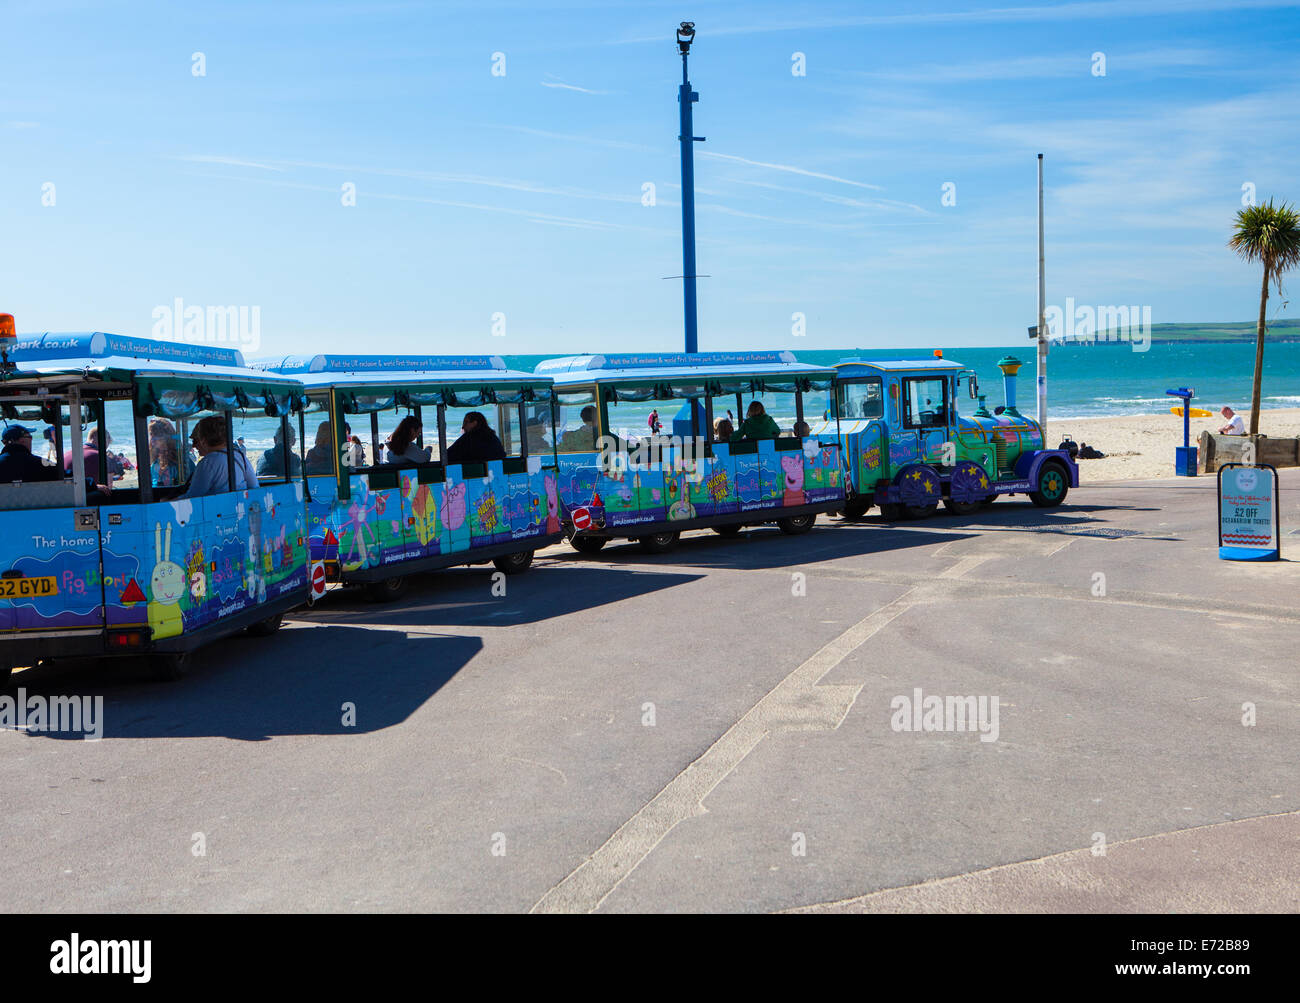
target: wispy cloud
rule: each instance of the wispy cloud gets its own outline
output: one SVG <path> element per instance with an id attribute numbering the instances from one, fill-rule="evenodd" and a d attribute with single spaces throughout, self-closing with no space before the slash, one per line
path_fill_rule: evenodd
<path id="1" fill-rule="evenodd" d="M 216 155 L 178 155 L 168 159 L 190 162 L 249 168 L 283 173 L 285 168 L 268 163 L 251 161 L 232 157 Z"/>
<path id="2" fill-rule="evenodd" d="M 563 133 L 523 126 L 502 124 L 502 125 L 487 124 L 488 128 L 505 130 L 538 137 L 572 143 L 650 153 L 663 151 L 646 145 L 597 137 Z"/>
<path id="3" fill-rule="evenodd" d="M 729 161 L 833 182 L 865 189 L 879 191 L 883 190 L 880 186 L 856 181 L 832 175 L 808 170 L 797 166 L 757 161 L 733 155 L 724 154 L 708 151 L 701 151 L 700 156 Z"/>
<path id="4" fill-rule="evenodd" d="M 1075 52 L 989 60 L 965 63 L 936 63 L 899 70 L 861 70 L 833 71 L 843 76 L 899 83 L 917 83 L 938 85 L 982 81 L 1086 77 L 1091 73 L 1091 49 L 1081 49 Z M 1168 48 L 1128 53 L 1110 51 L 1106 52 L 1108 69 L 1113 73 L 1146 73 L 1191 68 L 1202 69 L 1222 62 L 1223 52 L 1199 48 L 1183 49 Z"/>
<path id="5" fill-rule="evenodd" d="M 779 185 L 765 182 L 735 178 L 724 179 L 730 183 L 770 190 L 802 195 L 814 198 L 832 204 L 865 209 L 905 209 L 927 215 L 931 213 L 916 204 L 887 199 L 876 198 L 860 199 L 812 190 Z"/>
<path id="6" fill-rule="evenodd" d="M 563 89 L 591 95 L 608 95 L 614 93 L 613 91 L 591 89 L 563 82 L 553 76 L 548 74 L 552 79 L 541 81 L 541 85 L 548 88 Z"/>

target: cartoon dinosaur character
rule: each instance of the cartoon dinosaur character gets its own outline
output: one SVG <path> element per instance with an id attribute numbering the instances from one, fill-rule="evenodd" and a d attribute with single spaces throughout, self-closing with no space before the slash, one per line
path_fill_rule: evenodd
<path id="1" fill-rule="evenodd" d="M 784 474 L 783 483 L 784 487 L 783 506 L 787 507 L 800 506 L 806 504 L 806 495 L 804 489 L 804 467 L 802 453 L 782 455 L 780 460 Z"/>
<path id="2" fill-rule="evenodd" d="M 561 532 L 561 524 L 557 514 L 559 505 L 555 478 L 549 474 L 544 477 L 544 483 L 546 498 L 546 508 L 547 512 L 546 533 L 553 534 Z"/>
<path id="3" fill-rule="evenodd" d="M 184 568 L 169 559 L 172 541 L 172 527 L 170 523 L 166 527 L 165 543 L 161 523 L 156 523 L 155 532 L 156 563 L 151 576 L 151 599 L 147 607 L 149 625 L 156 640 L 180 635 L 183 631 L 183 619 L 179 603 L 186 590 L 186 580 Z"/>

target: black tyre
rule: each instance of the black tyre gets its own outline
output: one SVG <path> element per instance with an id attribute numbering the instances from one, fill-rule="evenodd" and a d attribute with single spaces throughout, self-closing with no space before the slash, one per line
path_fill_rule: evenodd
<path id="1" fill-rule="evenodd" d="M 279 630 L 283 622 L 283 614 L 278 613 L 261 621 L 254 623 L 247 628 L 247 632 L 250 636 L 259 637 L 270 636 Z"/>
<path id="2" fill-rule="evenodd" d="M 394 601 L 402 596 L 407 589 L 408 579 L 404 576 L 394 576 L 377 582 L 369 583 L 366 587 L 367 597 L 372 601 L 379 603 Z"/>
<path id="3" fill-rule="evenodd" d="M 739 523 L 735 523 L 712 527 L 714 532 L 721 536 L 730 538 L 738 536 L 744 527 Z"/>
<path id="4" fill-rule="evenodd" d="M 572 547 L 580 553 L 587 554 L 594 554 L 602 550 L 608 541 L 607 537 L 591 536 L 574 536 L 569 541 Z"/>
<path id="5" fill-rule="evenodd" d="M 962 516 L 969 515 L 979 510 L 983 502 L 979 500 L 965 502 L 957 501 L 951 498 L 945 498 L 943 502 L 946 509 L 953 514 Z"/>
<path id="6" fill-rule="evenodd" d="M 194 658 L 192 652 L 175 652 L 173 653 L 161 653 L 150 656 L 150 674 L 156 680 L 162 682 L 175 682 L 188 675 L 193 666 Z"/>
<path id="7" fill-rule="evenodd" d="M 987 496 L 980 502 L 981 506 L 986 507 L 991 506 L 999 496 L 999 495 L 995 493 Z"/>
<path id="8" fill-rule="evenodd" d="M 1045 508 L 1059 506 L 1068 494 L 1069 486 L 1069 479 L 1065 470 L 1060 464 L 1049 462 L 1043 464 L 1038 474 L 1037 490 L 1029 492 L 1030 499 L 1035 506 Z"/>
<path id="9" fill-rule="evenodd" d="M 871 495 L 857 495 L 846 502 L 843 512 L 845 518 L 851 520 L 861 520 L 874 503 Z"/>
<path id="10" fill-rule="evenodd" d="M 879 506 L 881 517 L 887 521 L 900 521 L 904 516 L 903 506 L 896 503 L 884 503 Z"/>
<path id="11" fill-rule="evenodd" d="M 915 520 L 927 518 L 931 516 L 938 510 L 938 503 L 932 503 L 928 505 L 916 506 L 906 505 L 902 506 L 904 518 Z"/>
<path id="12" fill-rule="evenodd" d="M 789 535 L 799 535 L 809 532 L 814 526 L 816 519 L 815 513 L 797 516 L 778 518 L 777 523 L 782 533 Z"/>
<path id="13" fill-rule="evenodd" d="M 668 552 L 676 546 L 680 535 L 675 532 L 667 532 L 641 537 L 638 541 L 643 551 L 650 554 L 659 554 Z"/>
<path id="14" fill-rule="evenodd" d="M 530 567 L 534 555 L 533 551 L 522 551 L 494 558 L 493 563 L 498 570 L 508 575 L 512 575 L 524 572 Z"/>

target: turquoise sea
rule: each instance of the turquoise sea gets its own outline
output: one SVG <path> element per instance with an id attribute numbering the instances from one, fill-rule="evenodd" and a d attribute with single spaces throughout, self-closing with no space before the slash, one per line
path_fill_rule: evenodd
<path id="1" fill-rule="evenodd" d="M 1179 401 L 1165 396 L 1164 390 L 1187 386 L 1197 390 L 1193 405 L 1216 411 L 1225 404 L 1248 413 L 1254 362 L 1254 341 L 1213 343 L 1153 342 L 1145 352 L 1133 351 L 1127 344 L 1105 343 L 1052 346 L 1048 358 L 1048 420 L 1131 415 L 1164 411 Z M 975 369 L 990 408 L 1003 403 L 1002 377 L 995 363 L 1009 353 L 1026 363 L 1019 373 L 1018 402 L 1025 413 L 1035 411 L 1035 345 L 1027 337 L 1023 344 L 1006 347 L 943 348 L 944 358 Z M 1300 342 L 1266 343 L 1261 408 L 1300 407 Z M 794 351 L 800 362 L 828 365 L 846 358 L 881 359 L 932 359 L 934 346 L 925 349 L 867 350 L 841 349 Z M 507 366 L 529 371 L 547 355 L 506 356 Z M 974 404 L 965 398 L 958 405 L 968 415 Z"/>

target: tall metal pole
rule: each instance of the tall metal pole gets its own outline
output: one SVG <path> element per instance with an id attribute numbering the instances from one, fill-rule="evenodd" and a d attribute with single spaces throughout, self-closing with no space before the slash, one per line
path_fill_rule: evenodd
<path id="1" fill-rule="evenodd" d="M 679 92 L 680 120 L 682 213 L 684 320 L 685 324 L 685 352 L 692 353 L 698 351 L 697 320 L 693 155 L 693 142 L 704 141 L 704 137 L 694 137 L 692 106 L 700 97 L 692 89 L 688 76 L 688 51 L 695 34 L 693 22 L 682 22 L 676 36 L 682 58 L 682 82 Z"/>
<path id="2" fill-rule="evenodd" d="M 1044 437 L 1043 447 L 1047 449 L 1047 364 L 1048 344 L 1046 323 L 1044 217 L 1043 157 L 1040 152 L 1038 156 L 1038 274 L 1037 327 L 1038 336 L 1036 381 L 1037 385 L 1037 419 Z"/>

